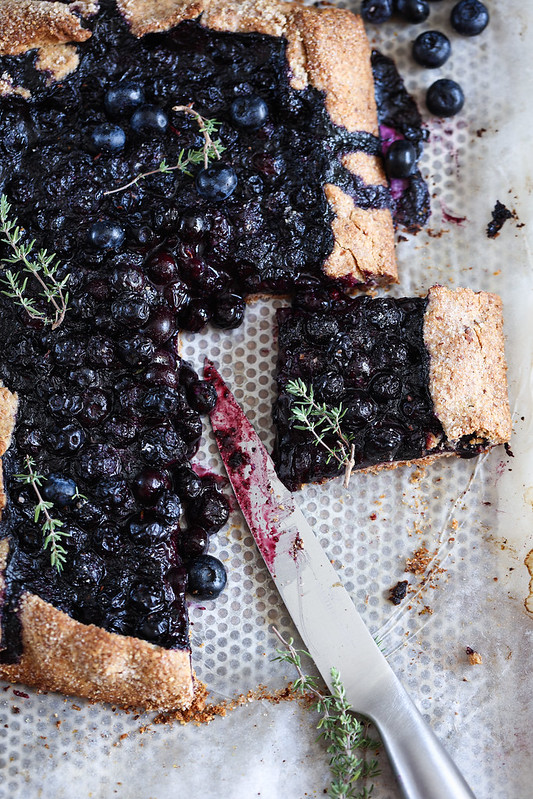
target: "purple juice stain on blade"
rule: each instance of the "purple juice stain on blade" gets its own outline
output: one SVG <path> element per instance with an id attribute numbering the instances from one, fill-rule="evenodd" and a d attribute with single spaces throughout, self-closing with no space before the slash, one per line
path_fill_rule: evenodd
<path id="1" fill-rule="evenodd" d="M 204 376 L 215 388 L 218 397 L 217 404 L 210 416 L 217 444 L 238 502 L 269 570 L 274 574 L 274 564 L 279 536 L 276 525 L 286 509 L 279 505 L 275 499 L 275 491 L 268 477 L 269 467 L 269 456 L 242 410 L 212 363 L 207 358 L 204 363 Z"/>

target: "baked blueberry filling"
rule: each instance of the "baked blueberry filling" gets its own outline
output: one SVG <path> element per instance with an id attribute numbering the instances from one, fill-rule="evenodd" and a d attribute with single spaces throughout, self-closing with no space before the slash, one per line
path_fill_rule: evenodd
<path id="1" fill-rule="evenodd" d="M 363 209 L 394 206 L 386 186 L 366 186 L 342 166 L 342 155 L 355 150 L 380 154 L 380 140 L 367 133 L 349 133 L 331 123 L 321 93 L 311 88 L 297 92 L 290 87 L 283 39 L 260 35 L 215 33 L 190 20 L 165 33 L 135 39 L 109 3 L 103 2 L 89 41 L 79 45 L 80 65 L 75 72 L 56 85 L 34 69 L 35 53 L 0 59 L 0 67 L 31 90 L 31 98 L 3 97 L 0 106 L 0 188 L 23 230 L 23 239 L 58 255 L 58 279 L 68 278 L 68 310 L 60 326 L 52 330 L 7 296 L 0 295 L 1 381 L 20 398 L 14 441 L 3 460 L 8 501 L 1 523 L 11 542 L 3 617 L 3 661 L 16 661 L 21 647 L 17 607 L 22 590 L 32 591 L 76 619 L 173 648 L 188 647 L 186 605 L 187 569 L 194 572 L 194 593 L 213 597 L 225 581 L 220 571 L 194 568 L 197 557 L 205 558 L 208 537 L 227 521 L 227 503 L 208 477 L 198 477 L 189 467 L 202 431 L 200 415 L 212 409 L 213 393 L 178 356 L 178 329 L 199 330 L 209 321 L 222 328 L 234 328 L 242 322 L 245 295 L 259 291 L 273 293 L 326 283 L 322 265 L 332 249 L 331 213 L 322 188 L 328 182 L 338 185 Z M 63 569 L 53 566 L 35 510 L 38 500 L 34 483 L 23 482 L 30 465 L 41 478 L 42 499 L 62 526 Z M 220 158 L 174 170 L 186 153 L 202 151 L 205 141 L 197 118 L 175 108 L 192 106 L 204 121 L 216 121 Z M 31 280 L 25 292 L 38 309 L 47 307 Z M 8 243 L 0 244 L 0 258 L 12 255 Z M 188 528 L 180 528 L 183 507 Z M 327 334 L 316 330 L 314 342 Z"/>
<path id="2" fill-rule="evenodd" d="M 277 435 L 274 457 L 279 476 L 291 490 L 297 490 L 303 483 L 319 481 L 338 475 L 345 468 L 331 452 L 339 450 L 339 436 L 327 430 L 324 423 L 317 423 L 325 414 L 321 412 L 310 418 L 321 440 L 296 416 L 298 408 L 308 408 L 312 390 L 312 401 L 327 410 L 340 409 L 340 430 L 347 442 L 346 451 L 354 448 L 354 469 L 365 469 L 394 461 L 405 461 L 452 450 L 464 457 L 471 457 L 483 450 L 486 442 L 464 440 L 456 448 L 450 445 L 435 414 L 429 390 L 428 368 L 429 358 L 423 339 L 423 322 L 427 300 L 422 298 L 372 298 L 365 296 L 350 298 L 335 292 L 319 292 L 311 290 L 296 298 L 293 307 L 278 310 L 279 348 L 277 379 L 279 392 L 274 411 Z M 290 390 L 295 381 L 300 381 L 301 392 Z"/>

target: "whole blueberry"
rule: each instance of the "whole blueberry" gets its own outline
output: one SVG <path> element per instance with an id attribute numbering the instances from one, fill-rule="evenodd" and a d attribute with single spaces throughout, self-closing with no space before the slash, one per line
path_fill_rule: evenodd
<path id="1" fill-rule="evenodd" d="M 135 496 L 140 503 L 148 506 L 155 505 L 157 501 L 164 491 L 170 488 L 170 480 L 167 474 L 160 470 L 152 468 L 147 468 L 135 476 L 132 482 L 132 489 Z"/>
<path id="2" fill-rule="evenodd" d="M 211 165 L 207 169 L 203 168 L 197 174 L 195 183 L 198 193 L 202 198 L 213 201 L 220 201 L 229 197 L 234 191 L 237 185 L 238 180 L 234 169 L 231 167 L 219 162 Z"/>
<path id="3" fill-rule="evenodd" d="M 125 82 L 111 88 L 106 93 L 104 99 L 104 104 L 106 112 L 113 116 L 121 116 L 130 114 L 140 105 L 145 101 L 144 90 L 137 84 L 129 82 Z"/>
<path id="4" fill-rule="evenodd" d="M 48 478 L 41 488 L 41 493 L 44 499 L 51 502 L 60 507 L 65 507 L 71 505 L 74 497 L 77 493 L 77 489 L 75 481 L 69 478 L 56 474 L 50 474 Z"/>
<path id="5" fill-rule="evenodd" d="M 254 95 L 247 95 L 236 98 L 231 105 L 230 112 L 231 118 L 235 125 L 239 127 L 253 129 L 261 127 L 268 117 L 268 107 L 265 101 L 261 97 Z"/>
<path id="6" fill-rule="evenodd" d="M 201 214 L 191 210 L 183 215 L 180 221 L 178 229 L 179 235 L 182 240 L 189 242 L 195 242 L 200 241 L 207 228 L 207 219 Z"/>
<path id="7" fill-rule="evenodd" d="M 452 8 L 450 20 L 452 27 L 459 33 L 465 36 L 474 36 L 478 35 L 485 29 L 489 22 L 489 13 L 485 5 L 479 0 L 461 0 Z"/>
<path id="8" fill-rule="evenodd" d="M 188 565 L 188 593 L 199 599 L 203 600 L 216 598 L 222 591 L 225 587 L 227 580 L 227 576 L 225 568 L 221 562 L 216 558 L 212 556 L 203 554 L 190 561 Z"/>
<path id="9" fill-rule="evenodd" d="M 146 104 L 138 108 L 131 117 L 130 126 L 135 133 L 144 136 L 150 136 L 164 133 L 168 125 L 168 118 L 164 111 L 157 105 Z"/>
<path id="10" fill-rule="evenodd" d="M 448 79 L 439 79 L 430 86 L 426 95 L 426 104 L 429 111 L 436 116 L 441 117 L 450 117 L 458 113 L 462 108 L 465 100 L 463 91 L 459 84 L 452 80 Z"/>
<path id="11" fill-rule="evenodd" d="M 408 21 L 412 23 L 420 23 L 426 20 L 430 12 L 429 6 L 427 0 L 397 0 L 396 5 L 397 11 Z"/>
<path id="12" fill-rule="evenodd" d="M 98 152 L 103 151 L 113 153 L 117 153 L 123 150 L 126 140 L 126 136 L 124 130 L 119 126 L 108 123 L 104 123 L 94 128 L 91 134 L 91 144 L 93 149 Z"/>
<path id="13" fill-rule="evenodd" d="M 124 229 L 115 223 L 108 221 L 98 221 L 92 225 L 88 232 L 89 243 L 97 249 L 116 249 L 120 247 L 124 241 L 125 235 Z"/>
<path id="14" fill-rule="evenodd" d="M 444 64 L 448 59 L 451 53 L 451 44 L 449 39 L 444 33 L 435 30 L 431 30 L 420 34 L 413 42 L 412 51 L 414 60 L 421 65 L 428 68 L 437 68 Z"/>
<path id="15" fill-rule="evenodd" d="M 365 21 L 376 24 L 381 24 L 389 20 L 393 12 L 393 4 L 392 0 L 363 0 L 360 11 L 361 15 Z"/>
<path id="16" fill-rule="evenodd" d="M 228 329 L 232 329 L 238 327 L 243 320 L 246 306 L 244 299 L 240 295 L 232 294 L 225 294 L 217 297 L 215 301 L 215 305 L 213 313 L 213 324 L 219 328 Z"/>
<path id="17" fill-rule="evenodd" d="M 180 467 L 175 474 L 175 481 L 176 489 L 180 497 L 188 501 L 196 498 L 202 493 L 203 485 L 201 478 L 190 467 Z"/>
<path id="18" fill-rule="evenodd" d="M 184 560 L 190 560 L 206 553 L 208 549 L 209 541 L 209 534 L 201 527 L 196 525 L 180 531 L 176 544 L 179 555 Z"/>
<path id="19" fill-rule="evenodd" d="M 118 296 L 111 305 L 111 311 L 113 318 L 122 324 L 129 327 L 137 328 L 143 325 L 148 321 L 150 313 L 150 309 L 142 294 L 130 292 L 125 292 Z"/>
<path id="20" fill-rule="evenodd" d="M 406 140 L 397 140 L 391 144 L 385 157 L 385 162 L 387 173 L 390 178 L 406 178 L 413 174 L 417 170 L 416 157 L 416 148 L 412 143 Z"/>

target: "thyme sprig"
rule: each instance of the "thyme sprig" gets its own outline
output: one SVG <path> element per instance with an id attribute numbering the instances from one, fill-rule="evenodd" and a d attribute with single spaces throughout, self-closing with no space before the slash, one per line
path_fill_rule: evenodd
<path id="1" fill-rule="evenodd" d="M 60 574 L 66 561 L 67 551 L 60 543 L 62 538 L 70 537 L 70 533 L 63 530 L 63 522 L 51 516 L 49 512 L 53 507 L 53 502 L 47 501 L 43 498 L 39 488 L 47 478 L 35 470 L 35 460 L 27 455 L 24 462 L 27 472 L 13 475 L 16 479 L 27 485 L 31 486 L 37 499 L 34 516 L 34 522 L 39 522 L 41 515 L 45 518 L 41 525 L 44 538 L 44 548 L 50 548 L 50 558 L 51 564 Z M 73 498 L 85 500 L 85 496 L 77 491 Z"/>
<path id="2" fill-rule="evenodd" d="M 300 401 L 298 404 L 293 404 L 291 410 L 291 420 L 298 423 L 294 425 L 295 429 L 304 430 L 310 432 L 316 445 L 321 446 L 329 452 L 328 463 L 333 457 L 340 465 L 345 467 L 344 486 L 348 487 L 351 474 L 355 465 L 354 454 L 355 448 L 350 435 L 341 430 L 341 422 L 346 412 L 341 405 L 330 407 L 316 401 L 312 385 L 307 386 L 301 378 L 287 382 L 286 391 Z M 332 447 L 325 440 L 326 436 L 334 436 L 336 440 L 336 445 Z"/>
<path id="3" fill-rule="evenodd" d="M 310 657 L 308 653 L 294 648 L 292 639 L 285 640 L 274 626 L 273 631 L 285 648 L 276 650 L 278 654 L 273 660 L 287 663 L 295 668 L 298 677 L 292 684 L 293 691 L 303 695 L 312 694 L 315 708 L 321 716 L 317 728 L 320 732 L 319 736 L 329 743 L 327 751 L 330 756 L 330 765 L 332 780 L 328 793 L 331 799 L 366 799 L 372 794 L 373 786 L 360 786 L 360 780 L 375 778 L 379 773 L 378 764 L 375 759 L 367 760 L 359 755 L 366 750 L 378 748 L 378 742 L 367 735 L 367 725 L 359 720 L 351 711 L 338 670 L 332 667 L 332 690 L 330 695 L 323 694 L 318 688 L 314 678 L 304 673 L 301 660 L 302 655 Z"/>
<path id="4" fill-rule="evenodd" d="M 194 117 L 197 121 L 200 132 L 205 140 L 202 147 L 197 149 L 191 148 L 187 150 L 181 149 L 176 164 L 169 166 L 164 158 L 157 168 L 140 174 L 126 184 L 114 189 L 104 192 L 104 196 L 113 194 L 127 189 L 149 176 L 162 173 L 167 174 L 173 171 L 180 171 L 192 178 L 192 173 L 187 167 L 202 164 L 207 168 L 210 160 L 215 158 L 220 159 L 222 153 L 226 149 L 219 138 L 213 139 L 221 123 L 214 119 L 207 119 L 203 117 L 190 104 L 175 106 L 172 110 L 185 113 Z"/>
<path id="5" fill-rule="evenodd" d="M 0 197 L 0 234 L 3 241 L 11 247 L 14 255 L 3 259 L 4 264 L 20 264 L 20 269 L 16 271 L 2 267 L 5 273 L 0 279 L 8 288 L 2 294 L 15 300 L 26 312 L 30 318 L 40 320 L 45 324 L 50 324 L 53 331 L 63 322 L 67 308 L 69 296 L 66 288 L 70 275 L 58 281 L 57 274 L 59 263 L 54 254 L 49 254 L 45 248 L 35 252 L 35 240 L 23 242 L 24 229 L 17 225 L 17 220 L 8 218 L 12 207 L 3 193 Z M 41 296 L 53 307 L 51 316 L 38 309 L 33 298 L 26 295 L 29 277 L 33 277 L 42 288 Z M 22 274 L 27 272 L 28 276 L 23 278 Z"/>

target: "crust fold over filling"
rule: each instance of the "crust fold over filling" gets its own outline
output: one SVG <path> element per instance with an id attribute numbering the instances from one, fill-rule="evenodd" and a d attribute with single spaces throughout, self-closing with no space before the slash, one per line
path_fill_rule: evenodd
<path id="1" fill-rule="evenodd" d="M 430 390 L 436 414 L 449 441 L 455 443 L 465 436 L 486 440 L 492 444 L 508 442 L 511 434 L 511 419 L 507 391 L 503 328 L 502 303 L 498 295 L 461 288 L 452 291 L 440 285 L 429 290 L 424 323 L 424 342 L 430 356 L 429 374 Z"/>

